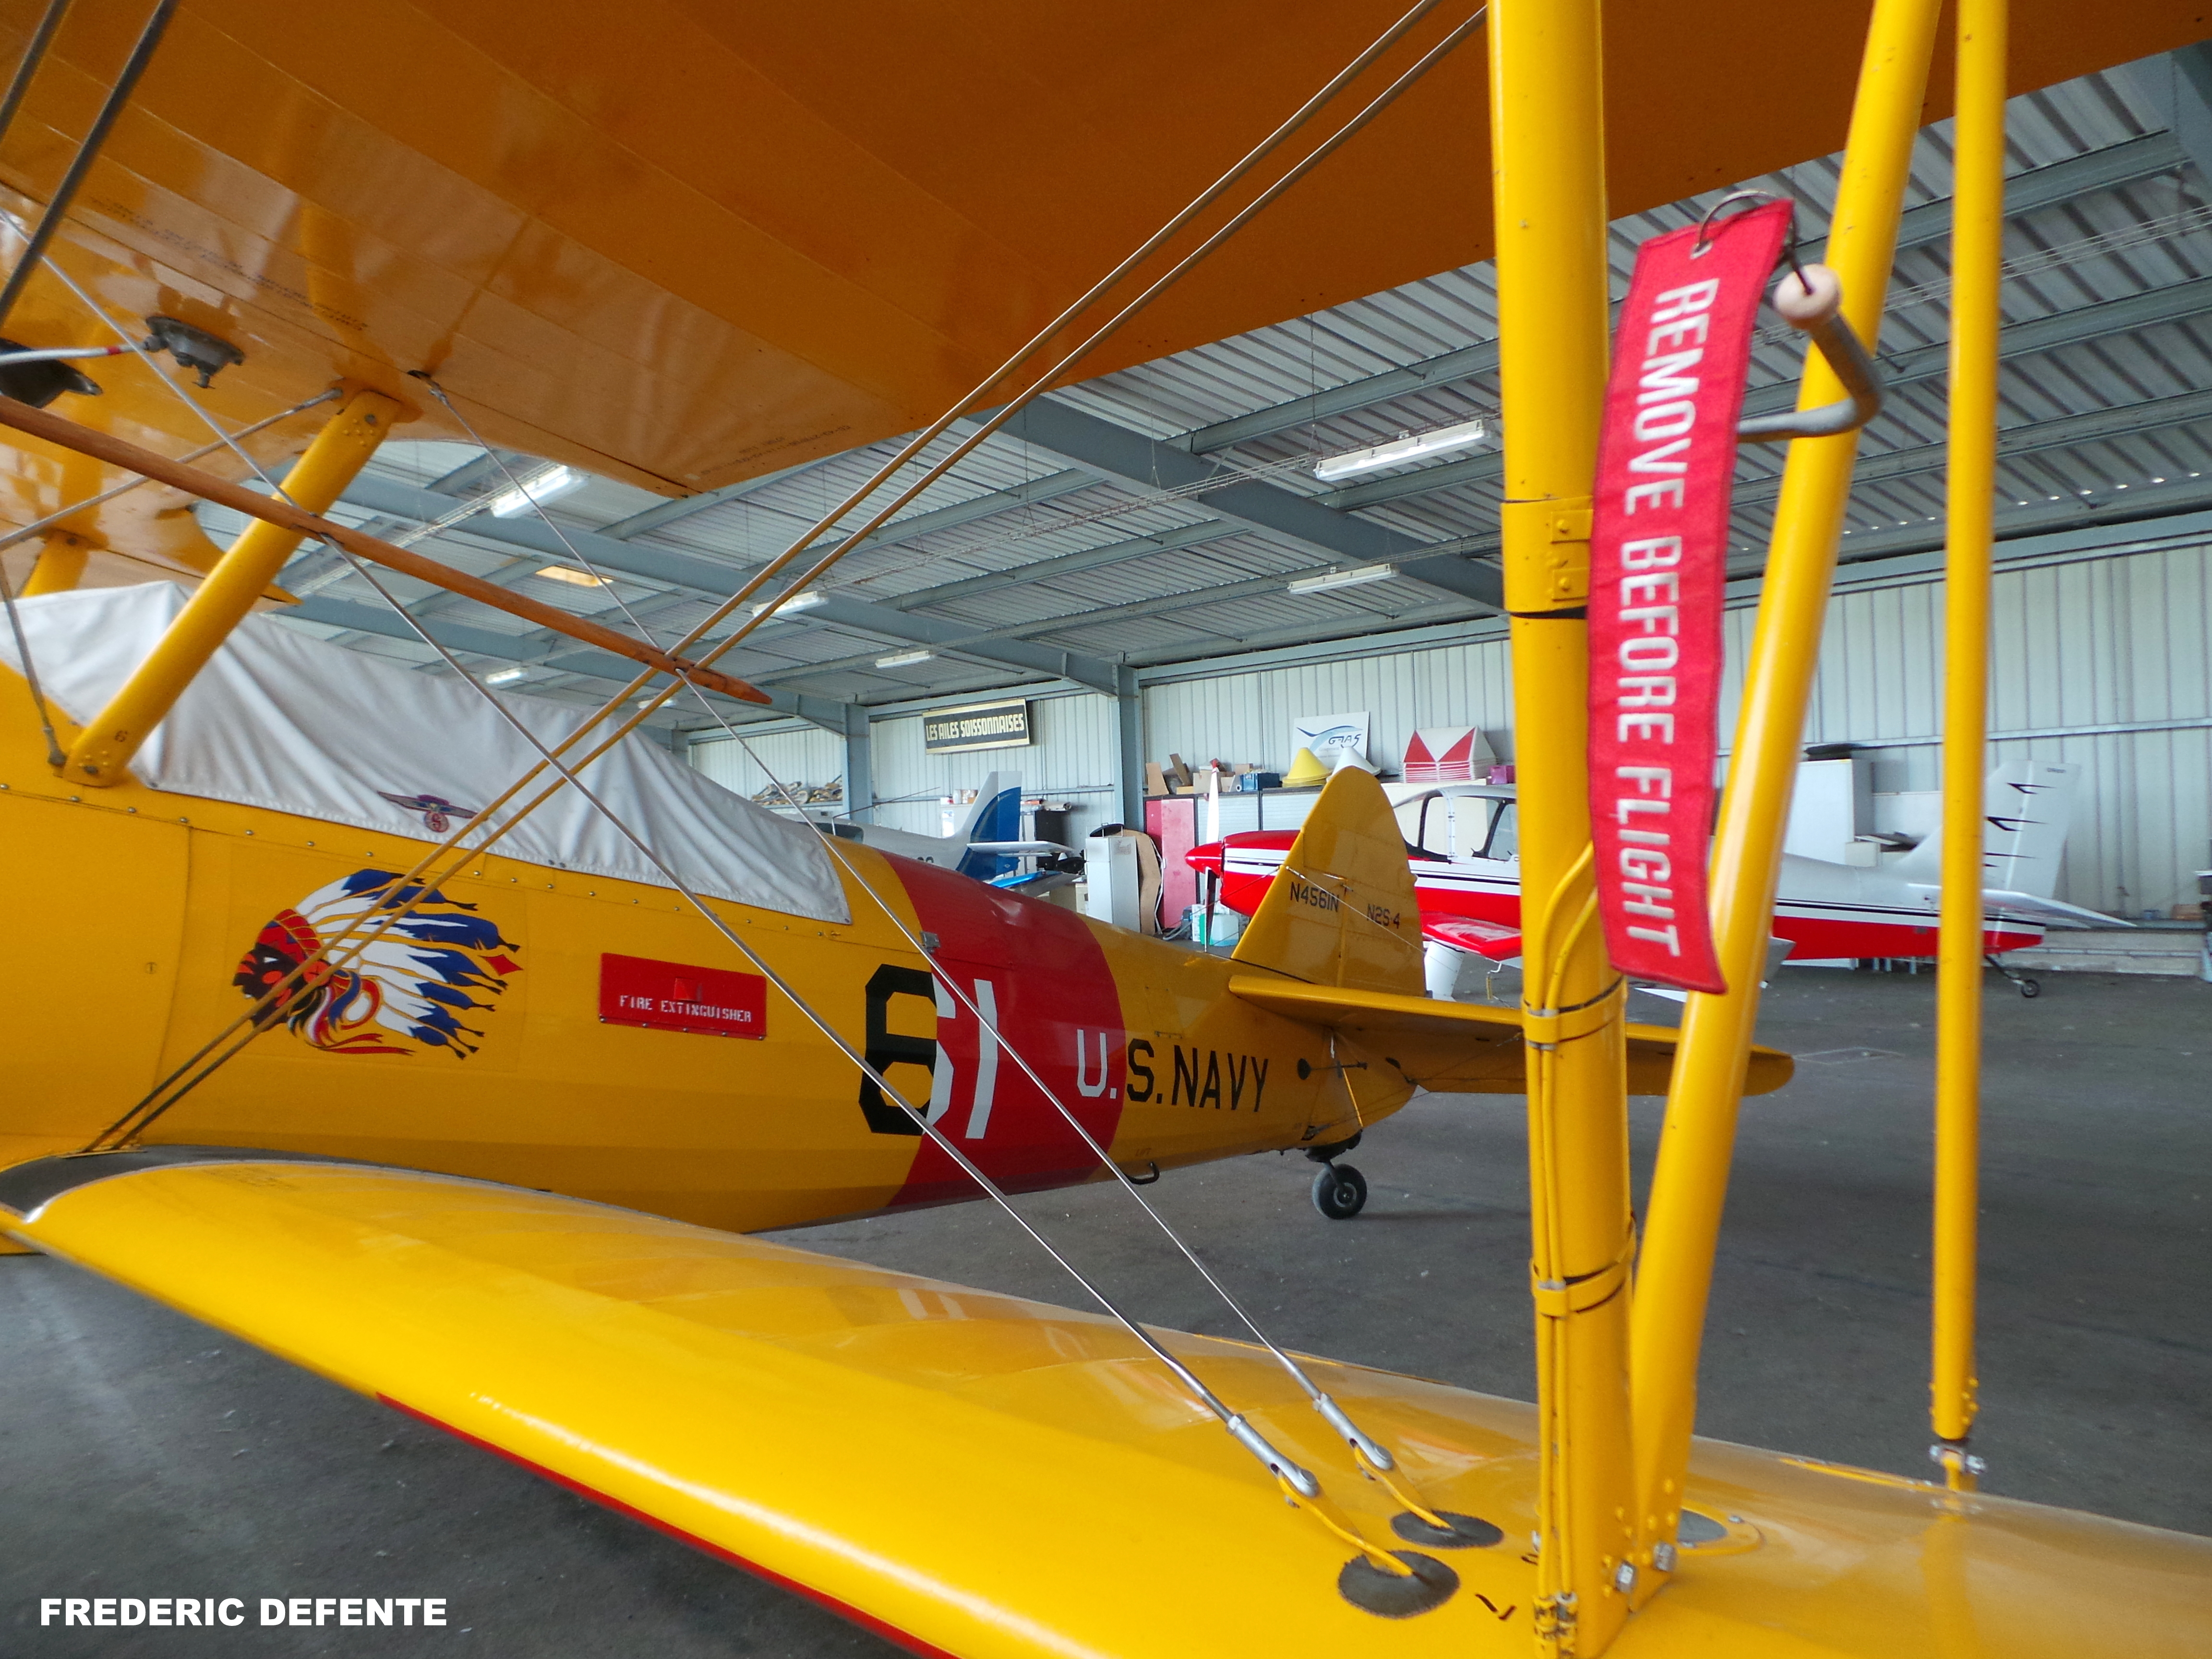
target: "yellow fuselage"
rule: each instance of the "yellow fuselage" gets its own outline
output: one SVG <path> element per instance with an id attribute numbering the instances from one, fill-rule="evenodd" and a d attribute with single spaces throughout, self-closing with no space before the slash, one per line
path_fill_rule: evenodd
<path id="1" fill-rule="evenodd" d="M 884 1102 L 791 1000 L 766 987 L 759 1036 L 630 1024 L 602 1017 L 610 956 L 744 975 L 749 964 L 675 891 L 493 857 L 470 859 L 442 898 L 497 929 L 505 986 L 460 1016 L 465 1038 L 441 1044 L 367 1025 L 343 1047 L 276 1023 L 158 1119 L 143 1139 L 301 1150 L 552 1189 L 740 1231 L 981 1194 L 898 1107 Z M 1118 1163 L 1134 1172 L 1268 1149 L 1340 1141 L 1411 1092 L 1360 1079 L 1358 1116 L 1322 1034 L 1225 995 L 1231 965 L 993 890 L 968 878 L 843 843 L 837 848 L 852 921 L 841 926 L 708 901 L 819 1012 L 994 1178 L 1017 1190 L 1098 1179 L 1105 1170 L 1023 1069 L 1025 1060 Z M 6 1114 L 0 1121 L 0 1163 L 83 1145 L 249 1008 L 240 968 L 272 920 L 356 871 L 407 872 L 428 848 L 424 842 L 127 784 L 93 792 L 56 781 L 14 721 L 18 744 L 0 783 L 0 852 L 13 944 L 0 967 Z M 973 1008 L 937 988 L 908 934 L 924 939 Z"/>

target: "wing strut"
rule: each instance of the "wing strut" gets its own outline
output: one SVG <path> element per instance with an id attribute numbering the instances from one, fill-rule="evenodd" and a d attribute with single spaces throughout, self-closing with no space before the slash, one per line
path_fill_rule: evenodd
<path id="1" fill-rule="evenodd" d="M 1856 455 L 1856 433 L 1793 441 L 1787 459 L 1727 786 L 1711 855 L 1714 930 L 1727 992 L 1688 998 L 1638 1270 L 1632 1351 L 1636 1456 L 1637 1565 L 1650 1578 L 1638 1600 L 1674 1569 L 1680 1499 L 1695 1413 L 1698 1363 L 1747 1056 L 1750 1048 L 1790 796 Z M 1875 0 L 1832 223 L 1828 260 L 1843 282 L 1844 313 L 1861 341 L 1876 343 L 1940 9 L 1938 0 Z M 1826 360 L 1808 356 L 1800 404 L 1816 407 L 1843 390 Z"/>
<path id="2" fill-rule="evenodd" d="M 1966 1449 L 1977 1408 L 1974 1358 L 1984 932 L 1983 863 L 1988 664 L 1997 406 L 1996 395 L 2004 212 L 2007 0 L 1961 0 L 1958 9 L 1948 442 L 1942 855 L 1931 1333 L 1931 1453 L 1953 1491 L 1975 1490 L 1983 1463 Z"/>

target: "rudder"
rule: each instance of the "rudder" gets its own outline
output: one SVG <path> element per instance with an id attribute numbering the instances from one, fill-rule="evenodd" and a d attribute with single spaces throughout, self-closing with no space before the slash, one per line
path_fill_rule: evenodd
<path id="1" fill-rule="evenodd" d="M 1419 995 L 1423 991 L 1422 944 L 1418 899 L 1402 836 L 1382 787 L 1370 774 L 1346 767 L 1331 776 L 1233 954 L 1233 960 L 1251 967 L 1274 970 L 1311 984 Z"/>

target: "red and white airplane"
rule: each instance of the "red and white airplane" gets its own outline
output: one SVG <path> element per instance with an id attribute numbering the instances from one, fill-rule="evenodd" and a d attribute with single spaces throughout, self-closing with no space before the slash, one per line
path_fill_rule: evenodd
<path id="1" fill-rule="evenodd" d="M 1448 999 L 1468 952 L 1502 963 L 1520 955 L 1517 821 L 1513 787 L 1468 783 L 1390 790 L 1414 874 L 1420 902 L 1430 994 Z M 1773 923 L 1778 953 L 1773 960 L 1934 957 L 1937 945 L 1940 838 L 1932 833 L 1906 853 L 1875 868 L 1784 855 Z M 1984 842 L 1986 951 L 1991 956 L 2037 945 L 2049 927 L 2112 927 L 2112 918 L 2053 898 L 2080 766 L 2033 760 L 2002 763 L 1987 779 Z M 1297 836 L 1294 830 L 1236 833 L 1186 854 L 1193 868 L 1219 878 L 1218 902 L 1249 916 L 1255 910 Z M 2036 994 L 2035 981 L 2013 975 L 2026 996 Z"/>

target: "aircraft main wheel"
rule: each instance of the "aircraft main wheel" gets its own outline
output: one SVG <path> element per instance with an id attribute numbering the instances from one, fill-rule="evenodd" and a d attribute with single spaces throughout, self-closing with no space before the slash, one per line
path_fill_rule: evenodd
<path id="1" fill-rule="evenodd" d="M 2042 989 L 2039 981 L 2031 977 L 2024 977 L 2018 981 L 2018 988 L 2021 995 L 2025 999 L 2033 999 L 2039 996 Z"/>
<path id="2" fill-rule="evenodd" d="M 1313 1202 L 1321 1213 L 1330 1219 L 1346 1219 L 1354 1217 L 1363 1209 L 1368 1196 L 1367 1184 L 1358 1170 L 1348 1165 L 1333 1164 L 1323 1167 L 1316 1175 L 1312 1188 Z"/>

